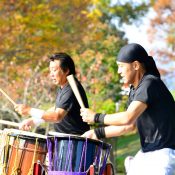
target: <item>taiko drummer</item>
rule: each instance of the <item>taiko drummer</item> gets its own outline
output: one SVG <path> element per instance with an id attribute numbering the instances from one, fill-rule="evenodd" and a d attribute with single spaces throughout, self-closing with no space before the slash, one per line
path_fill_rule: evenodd
<path id="1" fill-rule="evenodd" d="M 50 62 L 49 68 L 50 70 L 50 76 L 54 84 L 58 86 L 57 96 L 56 99 L 55 110 L 53 111 L 46 111 L 28 106 L 24 104 L 19 104 L 15 105 L 15 110 L 22 115 L 29 115 L 32 117 L 31 118 L 24 120 L 21 124 L 20 129 L 27 130 L 28 130 L 35 125 L 39 125 L 43 122 L 53 122 L 54 124 L 55 131 L 58 132 L 69 134 L 75 134 L 80 135 L 84 133 L 86 131 L 90 129 L 89 125 L 86 123 L 82 121 L 82 117 L 80 115 L 80 106 L 78 103 L 77 99 L 76 99 L 68 82 L 66 77 L 71 74 L 75 75 L 75 66 L 73 60 L 68 54 L 64 53 L 56 53 L 49 58 Z M 75 78 L 77 85 L 84 103 L 87 108 L 88 106 L 88 101 L 84 90 L 82 86 L 79 81 Z"/>
<path id="2" fill-rule="evenodd" d="M 100 139 L 106 137 L 112 137 L 121 135 L 133 129 L 135 124 L 136 124 L 139 133 L 141 145 L 141 149 L 133 159 L 126 159 L 131 160 L 127 167 L 127 175 L 175 175 L 175 103 L 171 94 L 161 79 L 157 68 L 154 59 L 148 55 L 144 48 L 140 44 L 132 43 L 122 47 L 117 57 L 118 71 L 126 84 L 130 84 L 129 104 L 127 110 L 124 112 L 120 112 L 112 114 L 97 114 L 89 109 L 85 108 L 80 109 L 83 120 L 89 123 L 102 123 L 108 126 L 89 131 L 84 134 L 84 136 L 96 139 L 96 138 Z"/>

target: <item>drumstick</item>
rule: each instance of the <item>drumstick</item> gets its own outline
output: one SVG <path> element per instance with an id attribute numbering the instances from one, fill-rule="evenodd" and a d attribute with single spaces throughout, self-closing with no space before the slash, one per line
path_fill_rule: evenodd
<path id="1" fill-rule="evenodd" d="M 19 127 L 19 123 L 8 121 L 4 120 L 0 120 L 1 125 L 2 124 L 9 125 L 16 127 Z"/>
<path id="2" fill-rule="evenodd" d="M 3 91 L 0 87 L 0 92 L 13 104 L 15 107 L 16 103 Z"/>
<path id="3" fill-rule="evenodd" d="M 73 75 L 69 75 L 68 77 L 67 75 L 67 79 L 71 87 L 78 102 L 81 107 L 81 108 L 85 108 L 85 106 L 83 102 L 77 87 L 75 80 Z"/>

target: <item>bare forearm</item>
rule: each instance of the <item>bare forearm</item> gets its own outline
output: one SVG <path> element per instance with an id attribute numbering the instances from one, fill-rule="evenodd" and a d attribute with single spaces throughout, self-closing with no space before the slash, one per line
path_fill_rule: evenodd
<path id="1" fill-rule="evenodd" d="M 104 119 L 104 123 L 107 125 L 129 125 L 135 123 L 136 120 L 147 107 L 147 105 L 146 104 L 139 101 L 133 101 L 129 106 L 127 110 L 128 111 L 122 112 L 121 112 L 113 114 L 106 115 Z"/>
<path id="2" fill-rule="evenodd" d="M 31 108 L 30 112 L 29 113 L 33 118 L 37 118 L 42 119 L 47 122 L 60 122 L 62 120 L 66 113 L 65 110 L 59 108 L 58 110 L 58 108 L 54 111 L 46 111 L 39 109 L 35 108 Z"/>
<path id="3" fill-rule="evenodd" d="M 107 114 L 104 119 L 104 124 L 109 125 L 128 125 L 132 124 L 133 121 L 131 120 L 128 113 L 127 114 L 127 110 L 126 112 L 122 112 L 111 114 Z"/>
<path id="4" fill-rule="evenodd" d="M 93 139 L 100 139 L 105 137 L 106 138 L 117 137 L 122 135 L 135 129 L 135 125 L 133 123 L 132 125 L 118 126 L 108 126 L 100 129 L 104 129 L 104 135 L 102 132 L 98 132 L 94 130 L 99 130 L 100 128 L 93 129 L 86 132 L 81 136 Z"/>
<path id="5" fill-rule="evenodd" d="M 53 122 L 59 122 L 64 118 L 67 113 L 67 111 L 61 108 L 56 108 L 55 111 L 45 111 L 45 112 L 42 117 L 42 119 L 46 120 L 44 121 Z"/>
<path id="6" fill-rule="evenodd" d="M 128 111 L 111 114 L 109 114 L 103 115 L 105 114 L 100 114 L 96 113 L 91 110 L 87 108 L 82 108 L 81 111 L 81 115 L 84 122 L 91 123 L 102 123 L 108 125 L 113 125 L 120 126 L 134 124 L 137 119 L 141 114 L 142 113 L 146 110 L 147 106 L 148 105 L 144 103 L 139 101 L 133 101 L 129 106 L 127 110 Z"/>
<path id="7" fill-rule="evenodd" d="M 57 112 L 45 111 L 42 117 L 42 119 L 43 119 L 48 122 L 59 122 L 62 118 L 63 117 L 59 116 Z"/>
<path id="8" fill-rule="evenodd" d="M 133 123 L 132 125 L 118 126 L 109 126 L 105 127 L 105 132 L 106 138 L 108 138 L 120 136 L 129 132 L 135 129 L 135 125 Z"/>

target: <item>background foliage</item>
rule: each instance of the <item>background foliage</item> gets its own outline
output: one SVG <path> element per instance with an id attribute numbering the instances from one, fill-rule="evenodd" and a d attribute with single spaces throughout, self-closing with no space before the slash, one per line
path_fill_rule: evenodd
<path id="1" fill-rule="evenodd" d="M 131 23 L 146 11 L 148 6 L 143 3 L 137 5 L 133 5 L 129 3 L 121 3 L 119 0 L 117 4 L 111 5 L 110 0 L 64 0 L 66 1 L 54 0 L 50 1 L 46 0 L 23 0 L 16 1 L 12 0 L 8 1 L 2 0 L 0 3 L 0 26 L 0 37 L 1 41 L 0 46 L 0 78 L 1 88 L 5 90 L 15 101 L 29 104 L 36 107 L 45 104 L 49 105 L 54 102 L 55 96 L 55 87 L 51 84 L 48 76 L 47 57 L 55 52 L 65 51 L 73 57 L 77 67 L 77 76 L 82 82 L 87 92 L 91 106 L 95 109 L 100 109 L 99 107 L 106 101 L 112 104 L 107 107 L 107 112 L 114 112 L 114 103 L 120 99 L 120 87 L 119 78 L 117 74 L 116 57 L 118 51 L 127 41 L 124 37 L 124 32 L 111 23 L 111 19 L 118 18 L 120 23 Z M 8 105 L 6 99 L 1 98 L 1 106 Z"/>
<path id="2" fill-rule="evenodd" d="M 34 107 L 39 107 L 46 109 L 54 105 L 56 87 L 51 84 L 49 77 L 47 57 L 55 52 L 66 52 L 72 56 L 76 65 L 77 77 L 82 83 L 86 91 L 91 108 L 97 111 L 111 113 L 116 111 L 116 101 L 121 104 L 119 110 L 124 110 L 125 106 L 126 97 L 121 95 L 121 86 L 120 78 L 117 73 L 116 56 L 120 48 L 129 41 L 123 36 L 126 34 L 122 30 L 122 24 L 132 24 L 139 21 L 140 17 L 146 14 L 151 5 L 158 15 L 153 19 L 151 29 L 151 38 L 155 37 L 160 31 L 164 31 L 165 41 L 169 45 L 169 50 L 165 51 L 157 51 L 157 53 L 163 54 L 163 58 L 170 59 L 174 59 L 174 24 L 175 20 L 174 16 L 174 5 L 173 1 L 167 0 L 160 0 L 135 3 L 131 0 L 118 0 L 114 1 L 106 0 L 21 0 L 0 0 L 0 82 L 1 88 L 7 92 L 11 98 L 20 103 L 26 103 Z M 18 116 L 13 110 L 13 106 L 2 96 L 0 96 L 0 117 L 9 120 L 13 120 L 17 122 L 21 121 L 21 116 Z M 114 25 L 113 21 L 117 23 Z"/>

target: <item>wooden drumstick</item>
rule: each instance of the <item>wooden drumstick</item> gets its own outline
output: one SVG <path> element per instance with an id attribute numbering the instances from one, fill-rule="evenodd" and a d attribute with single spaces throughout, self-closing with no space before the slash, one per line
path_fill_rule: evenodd
<path id="1" fill-rule="evenodd" d="M 15 107 L 16 103 L 3 91 L 0 87 L 0 92 L 13 104 Z"/>
<path id="2" fill-rule="evenodd" d="M 83 102 L 78 89 L 73 75 L 72 74 L 68 76 L 67 75 L 67 79 L 71 87 L 78 102 L 81 108 L 85 108 L 85 106 Z"/>
<path id="3" fill-rule="evenodd" d="M 4 120 L 0 120 L 0 124 L 9 125 L 15 127 L 19 127 L 19 123 L 8 121 Z"/>

